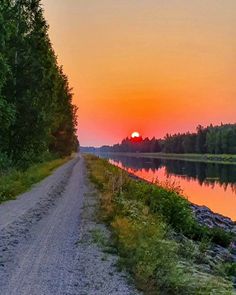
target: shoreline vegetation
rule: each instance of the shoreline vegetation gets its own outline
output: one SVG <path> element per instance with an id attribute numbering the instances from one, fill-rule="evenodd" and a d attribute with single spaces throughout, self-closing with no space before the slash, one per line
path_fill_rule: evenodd
<path id="1" fill-rule="evenodd" d="M 233 165 L 236 165 L 236 155 L 228 154 L 186 154 L 166 153 L 142 153 L 136 152 L 138 153 L 126 152 L 98 152 L 100 153 L 111 154 L 123 156 L 137 157 L 152 158 L 168 159 L 175 160 L 179 160 L 195 162 L 214 163 Z"/>
<path id="2" fill-rule="evenodd" d="M 73 155 L 67 157 L 48 160 L 41 163 L 35 164 L 31 166 L 25 170 L 15 169 L 17 168 L 12 168 L 7 172 L 0 174 L 0 204 L 7 201 L 15 199 L 18 195 L 27 191 L 35 184 L 36 184 L 48 176 L 52 174 L 55 169 L 64 164 L 73 158 Z"/>
<path id="3" fill-rule="evenodd" d="M 166 183 L 151 184 L 141 180 L 132 178 L 127 172 L 110 164 L 107 160 L 101 159 L 93 155 L 85 155 L 90 178 L 100 193 L 100 217 L 110 228 L 113 234 L 112 251 L 116 251 L 120 258 L 118 266 L 127 270 L 135 280 L 137 287 L 146 294 L 214 294 L 235 294 L 234 284 L 236 276 L 236 265 L 233 259 L 231 246 L 235 238 L 235 234 L 224 230 L 218 227 L 210 228 L 199 223 L 195 217 L 189 201 L 182 196 L 181 189 L 170 184 Z"/>

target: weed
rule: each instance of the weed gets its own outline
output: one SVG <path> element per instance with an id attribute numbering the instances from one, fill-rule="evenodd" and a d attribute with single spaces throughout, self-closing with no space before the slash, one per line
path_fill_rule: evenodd
<path id="1" fill-rule="evenodd" d="M 93 243 L 95 243 L 101 247 L 105 247 L 108 243 L 108 241 L 105 235 L 102 231 L 101 229 L 94 229 L 90 231 Z"/>

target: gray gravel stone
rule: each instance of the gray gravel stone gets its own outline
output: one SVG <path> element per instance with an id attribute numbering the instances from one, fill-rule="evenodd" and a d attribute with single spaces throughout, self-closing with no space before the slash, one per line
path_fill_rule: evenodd
<path id="1" fill-rule="evenodd" d="M 78 158 L 69 162 L 58 169 L 49 177 L 36 186 L 30 191 L 20 196 L 17 200 L 8 202 L 0 206 L 0 295 L 68 295 L 125 294 L 139 294 L 129 283 L 125 273 L 119 273 L 114 266 L 117 257 L 110 255 L 105 255 L 102 249 L 94 240 L 94 230 L 99 230 L 109 237 L 109 233 L 103 225 L 97 224 L 94 218 L 96 203 L 96 199 L 87 178 L 83 158 Z M 80 242 L 84 239 L 84 243 Z"/>

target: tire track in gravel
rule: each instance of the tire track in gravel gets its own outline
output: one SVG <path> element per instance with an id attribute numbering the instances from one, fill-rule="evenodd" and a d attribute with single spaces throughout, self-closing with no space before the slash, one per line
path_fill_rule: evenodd
<path id="1" fill-rule="evenodd" d="M 124 295 L 139 294 L 127 282 L 127 276 L 123 273 L 118 273 L 113 264 L 117 261 L 117 257 L 110 256 L 104 261 L 104 254 L 98 246 L 92 242 L 91 231 L 99 227 L 104 233 L 107 231 L 103 225 L 96 224 L 95 218 L 94 205 L 97 201 L 94 190 L 88 180 L 83 156 L 79 156 L 61 167 L 50 176 L 39 184 L 32 190 L 20 196 L 17 200 L 6 203 L 0 206 L 0 295 L 116 295 Z M 83 243 L 79 243 L 82 237 Z"/>
<path id="2" fill-rule="evenodd" d="M 62 259 L 64 253 L 70 245 L 63 245 L 69 242 L 68 237 L 75 236 L 72 238 L 76 239 L 75 233 L 69 233 L 72 224 L 74 226 L 73 230 L 77 230 L 78 222 L 74 224 L 73 215 L 70 219 L 70 210 L 74 209 L 73 213 L 78 221 L 80 205 L 79 200 L 82 200 L 83 193 L 80 188 L 80 183 L 74 178 L 79 178 L 76 172 L 82 170 L 77 168 L 82 164 L 78 157 L 59 168 L 54 174 L 43 181 L 32 190 L 21 196 L 15 201 L 8 202 L 0 206 L 0 295 L 17 294 L 17 295 L 30 294 L 66 294 L 52 291 L 49 289 L 51 284 L 59 286 L 58 281 L 52 278 L 53 273 L 48 272 L 50 266 L 52 271 L 58 271 L 57 267 Z M 70 182 L 74 182 L 76 184 L 71 188 Z M 57 246 L 65 246 L 65 249 Z M 55 277 L 61 277 L 57 273 Z"/>

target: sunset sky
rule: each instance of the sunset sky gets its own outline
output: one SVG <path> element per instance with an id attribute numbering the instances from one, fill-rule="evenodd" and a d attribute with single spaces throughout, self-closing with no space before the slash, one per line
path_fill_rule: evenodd
<path id="1" fill-rule="evenodd" d="M 99 145 L 116 143 L 134 131 L 138 131 L 145 137 L 161 137 L 168 133 L 191 131 L 199 124 L 206 125 L 211 123 L 216 124 L 236 121 L 236 0 L 230 0 L 68 0 L 43 0 L 46 18 L 50 26 L 49 32 L 54 48 L 74 90 L 74 102 L 79 108 L 79 117 L 78 134 L 81 145 Z"/>

